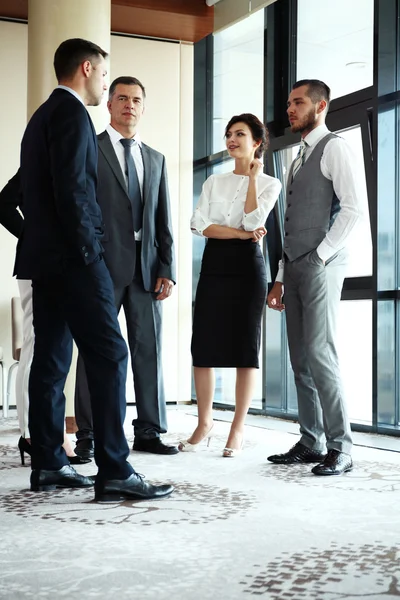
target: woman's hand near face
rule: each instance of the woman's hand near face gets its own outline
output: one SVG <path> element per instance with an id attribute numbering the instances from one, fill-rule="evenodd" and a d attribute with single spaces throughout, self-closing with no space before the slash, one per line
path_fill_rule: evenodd
<path id="1" fill-rule="evenodd" d="M 249 177 L 252 179 L 256 179 L 263 171 L 263 164 L 258 158 L 254 158 L 251 162 L 249 166 Z"/>

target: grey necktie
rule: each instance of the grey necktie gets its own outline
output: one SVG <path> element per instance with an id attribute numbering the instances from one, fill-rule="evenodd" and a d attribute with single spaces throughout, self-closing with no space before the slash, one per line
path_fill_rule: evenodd
<path id="1" fill-rule="evenodd" d="M 132 207 L 132 211 L 134 231 L 137 232 L 142 228 L 142 217 L 143 211 L 140 187 L 137 172 L 130 148 L 137 142 L 133 139 L 122 138 L 120 141 L 124 148 L 125 159 L 126 163 L 126 173 L 128 180 L 128 193 Z"/>
<path id="2" fill-rule="evenodd" d="M 292 175 L 292 179 L 294 179 L 296 175 L 301 168 L 304 164 L 305 160 L 305 155 L 307 147 L 307 143 L 303 140 L 302 139 L 298 153 L 294 161 L 293 166 Z"/>

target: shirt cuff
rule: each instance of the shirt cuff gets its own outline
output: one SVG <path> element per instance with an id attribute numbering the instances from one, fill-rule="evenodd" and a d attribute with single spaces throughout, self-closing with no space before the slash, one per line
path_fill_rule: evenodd
<path id="1" fill-rule="evenodd" d="M 203 223 L 200 228 L 195 226 L 191 228 L 193 234 L 198 235 L 202 237 L 205 237 L 203 233 L 203 231 L 211 225 L 214 224 L 210 221 L 206 222 L 203 222 Z"/>
<path id="2" fill-rule="evenodd" d="M 252 231 L 263 225 L 265 223 L 260 223 L 260 218 L 261 212 L 259 207 L 247 214 L 243 210 L 243 218 L 242 223 L 245 231 Z"/>
<path id="3" fill-rule="evenodd" d="M 283 265 L 279 267 L 278 273 L 275 280 L 275 283 L 283 283 L 284 279 L 284 267 Z"/>
<path id="4" fill-rule="evenodd" d="M 322 241 L 318 247 L 317 247 L 316 251 L 319 257 L 325 262 L 335 254 L 337 250 L 331 248 L 326 242 Z"/>

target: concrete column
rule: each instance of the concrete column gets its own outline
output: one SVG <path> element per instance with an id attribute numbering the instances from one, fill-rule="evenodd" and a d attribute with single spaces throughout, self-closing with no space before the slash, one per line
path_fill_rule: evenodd
<path id="1" fill-rule="evenodd" d="M 111 12 L 111 0 L 29 0 L 28 11 L 28 80 L 27 115 L 29 119 L 33 113 L 48 97 L 57 84 L 53 66 L 54 52 L 61 42 L 70 38 L 82 38 L 92 41 L 109 53 L 110 46 Z M 65 386 L 67 425 L 70 431 L 73 420 L 74 410 L 74 398 L 76 355 L 75 349 L 70 372 Z M 104 129 L 109 120 L 106 104 L 106 97 L 101 106 L 88 108 L 98 133 Z"/>
<path id="2" fill-rule="evenodd" d="M 110 47 L 111 11 L 111 0 L 29 0 L 28 13 L 28 119 L 38 107 L 49 95 L 57 84 L 54 72 L 53 64 L 54 52 L 61 42 L 70 38 L 83 38 L 94 42 L 108 52 Z M 108 124 L 108 112 L 106 108 L 106 98 L 101 107 L 91 107 L 89 111 L 99 133 Z"/>
<path id="3" fill-rule="evenodd" d="M 193 68 L 193 57 L 194 51 L 193 44 L 180 43 L 180 104 L 179 189 L 179 231 L 174 233 L 177 240 L 177 260 L 178 264 L 177 283 L 177 289 L 174 293 L 178 293 L 178 379 L 178 387 L 177 400 L 181 402 L 187 402 L 191 400 L 191 383 L 192 361 L 190 351 L 190 345 L 192 325 L 192 242 L 193 236 L 189 225 L 193 210 L 192 202 L 187 200 L 192 197 L 193 189 Z"/>

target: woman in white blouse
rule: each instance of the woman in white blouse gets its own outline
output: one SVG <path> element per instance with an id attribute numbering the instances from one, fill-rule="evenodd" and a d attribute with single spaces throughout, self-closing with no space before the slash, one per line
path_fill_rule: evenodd
<path id="1" fill-rule="evenodd" d="M 193 323 L 192 352 L 198 411 L 198 425 L 188 440 L 179 442 L 180 451 L 194 451 L 203 439 L 210 439 L 213 426 L 212 407 L 215 381 L 213 367 L 233 367 L 237 369 L 236 384 L 235 413 L 223 457 L 233 457 L 242 450 L 245 418 L 253 395 L 260 345 L 262 315 L 266 300 L 267 282 L 265 264 L 259 242 L 266 233 L 264 224 L 280 193 L 281 185 L 278 180 L 263 173 L 263 166 L 260 160 L 267 146 L 268 133 L 262 122 L 254 115 L 245 113 L 232 118 L 225 129 L 226 144 L 229 155 L 235 159 L 235 167 L 232 173 L 211 176 L 205 181 L 199 202 L 190 223 L 193 233 L 207 238 L 196 296 Z"/>

